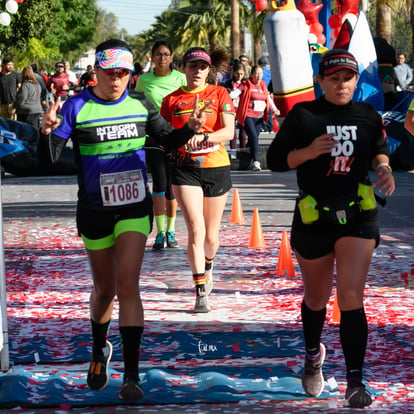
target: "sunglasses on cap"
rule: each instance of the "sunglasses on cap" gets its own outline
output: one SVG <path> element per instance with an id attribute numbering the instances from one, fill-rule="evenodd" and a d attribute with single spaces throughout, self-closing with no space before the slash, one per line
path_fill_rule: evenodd
<path id="1" fill-rule="evenodd" d="M 114 75 L 119 77 L 122 78 L 130 74 L 130 70 L 121 68 L 119 69 L 100 69 L 108 76 L 112 76 Z"/>

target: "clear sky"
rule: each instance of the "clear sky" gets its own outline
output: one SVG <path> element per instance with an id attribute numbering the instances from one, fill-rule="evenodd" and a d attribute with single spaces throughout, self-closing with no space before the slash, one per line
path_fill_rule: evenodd
<path id="1" fill-rule="evenodd" d="M 125 28 L 131 36 L 149 29 L 151 25 L 155 22 L 155 16 L 158 16 L 170 6 L 172 0 L 98 0 L 99 7 L 116 15 L 118 19 L 118 29 Z"/>

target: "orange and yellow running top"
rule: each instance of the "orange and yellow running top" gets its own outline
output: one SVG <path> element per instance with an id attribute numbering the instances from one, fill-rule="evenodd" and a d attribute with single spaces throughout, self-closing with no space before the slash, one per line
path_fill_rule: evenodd
<path id="1" fill-rule="evenodd" d="M 234 116 L 234 107 L 231 99 L 227 91 L 224 87 L 208 84 L 199 89 L 189 91 L 183 86 L 174 92 L 164 98 L 161 108 L 161 115 L 175 128 L 180 128 L 186 123 L 193 111 L 196 97 L 198 93 L 200 107 L 204 107 L 205 103 L 211 101 L 212 105 L 206 110 L 206 122 L 200 132 L 204 132 L 211 133 L 222 128 L 221 119 L 222 114 L 229 114 Z M 172 164 L 178 166 L 182 166 L 198 168 L 208 168 L 221 167 L 230 165 L 230 161 L 224 143 L 216 144 L 207 141 L 207 142 L 200 144 L 200 147 L 193 151 L 183 146 L 174 151 L 172 155 Z"/>

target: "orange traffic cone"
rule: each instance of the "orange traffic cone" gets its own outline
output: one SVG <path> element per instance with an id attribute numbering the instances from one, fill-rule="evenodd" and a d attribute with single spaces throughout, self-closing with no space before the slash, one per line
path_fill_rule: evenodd
<path id="1" fill-rule="evenodd" d="M 292 257 L 291 255 L 290 248 L 288 240 L 287 232 L 283 230 L 282 234 L 282 238 L 280 247 L 276 273 L 277 276 L 295 276 L 295 274 Z"/>
<path id="2" fill-rule="evenodd" d="M 248 248 L 266 248 L 266 246 L 263 233 L 260 219 L 258 209 L 254 207 L 253 216 L 253 220 L 249 244 Z"/>
<path id="3" fill-rule="evenodd" d="M 240 198 L 237 189 L 234 189 L 233 195 L 232 208 L 230 220 L 230 223 L 234 223 L 242 225 L 245 224 L 245 221 L 241 204 Z"/>
<path id="4" fill-rule="evenodd" d="M 340 322 L 340 318 L 341 318 L 340 312 L 338 304 L 337 296 L 337 292 L 335 292 L 334 302 L 333 305 L 333 309 L 331 318 L 331 322 L 338 323 Z"/>

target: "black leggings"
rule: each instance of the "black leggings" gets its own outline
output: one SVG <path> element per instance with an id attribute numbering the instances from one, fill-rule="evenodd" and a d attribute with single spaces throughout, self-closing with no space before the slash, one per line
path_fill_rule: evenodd
<path id="1" fill-rule="evenodd" d="M 159 148 L 146 148 L 146 160 L 152 177 L 153 189 L 153 193 L 165 193 L 165 198 L 168 200 L 174 200 L 175 198 L 171 188 L 171 178 L 170 169 L 168 163 L 168 157 L 163 149 Z"/>

